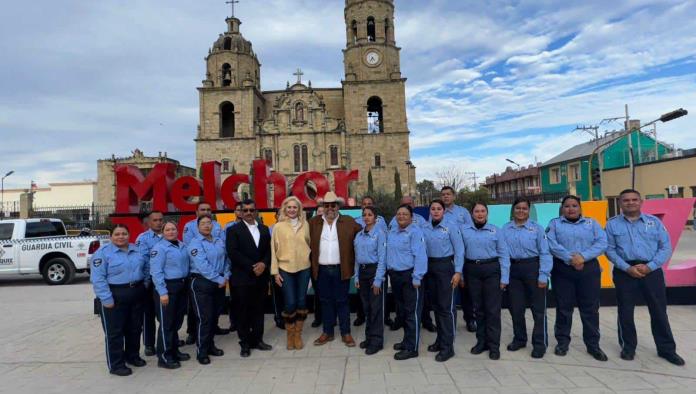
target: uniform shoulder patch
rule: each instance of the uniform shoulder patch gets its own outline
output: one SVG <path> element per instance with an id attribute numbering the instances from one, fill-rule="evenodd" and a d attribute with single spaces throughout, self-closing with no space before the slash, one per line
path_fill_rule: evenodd
<path id="1" fill-rule="evenodd" d="M 190 252 L 191 256 L 196 256 L 198 254 L 198 250 L 196 249 L 192 249 Z"/>
<path id="2" fill-rule="evenodd" d="M 551 229 L 552 228 L 548 227 L 545 229 L 545 233 L 549 233 Z"/>
<path id="3" fill-rule="evenodd" d="M 92 261 L 94 267 L 97 268 L 102 264 L 102 259 L 94 259 L 93 262 Z"/>
<path id="4" fill-rule="evenodd" d="M 156 257 L 158 253 L 158 251 L 157 250 L 153 250 L 150 252 L 150 256 L 152 257 Z"/>

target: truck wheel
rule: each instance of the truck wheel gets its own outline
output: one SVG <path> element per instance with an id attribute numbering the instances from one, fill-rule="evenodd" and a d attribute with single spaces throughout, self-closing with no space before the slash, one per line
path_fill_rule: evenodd
<path id="1" fill-rule="evenodd" d="M 65 258 L 54 258 L 49 260 L 44 267 L 42 274 L 46 283 L 50 285 L 57 285 L 68 284 L 74 279 L 75 273 L 75 269 L 71 261 Z"/>

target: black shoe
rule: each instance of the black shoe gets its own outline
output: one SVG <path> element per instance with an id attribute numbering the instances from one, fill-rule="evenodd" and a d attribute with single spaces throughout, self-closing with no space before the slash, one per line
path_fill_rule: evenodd
<path id="1" fill-rule="evenodd" d="M 111 374 L 119 376 L 128 376 L 132 374 L 132 370 L 130 368 L 123 366 L 125 367 L 118 368 L 110 371 L 110 375 Z"/>
<path id="2" fill-rule="evenodd" d="M 558 356 L 566 356 L 568 349 L 565 347 L 558 345 L 557 345 L 554 350 L 554 354 Z"/>
<path id="3" fill-rule="evenodd" d="M 217 348 L 213 346 L 208 350 L 208 354 L 214 356 L 219 357 L 224 355 L 224 351 L 221 349 Z"/>
<path id="4" fill-rule="evenodd" d="M 532 354 L 531 352 L 531 357 L 535 359 L 540 359 L 544 357 L 545 353 L 545 349 L 533 349 Z"/>
<path id="5" fill-rule="evenodd" d="M 211 363 L 211 361 L 209 357 L 205 356 L 203 357 L 198 357 L 197 359 L 199 363 L 203 365 L 207 365 Z"/>
<path id="6" fill-rule="evenodd" d="M 354 326 L 360 326 L 364 324 L 365 323 L 365 319 L 363 316 L 359 316 L 354 320 L 353 325 Z"/>
<path id="7" fill-rule="evenodd" d="M 178 346 L 181 347 L 185 346 L 186 344 L 184 340 L 178 340 Z"/>
<path id="8" fill-rule="evenodd" d="M 513 352 L 526 347 L 526 343 L 515 342 L 511 342 L 507 347 L 508 352 L 509 351 L 513 351 Z"/>
<path id="9" fill-rule="evenodd" d="M 136 357 L 129 360 L 126 360 L 126 363 L 136 367 L 143 367 L 147 364 L 146 361 L 139 357 Z"/>
<path id="10" fill-rule="evenodd" d="M 395 323 L 391 325 L 390 328 L 391 331 L 396 331 L 402 328 L 403 326 L 402 324 L 398 322 L 393 322 Z"/>
<path id="11" fill-rule="evenodd" d="M 436 331 L 436 327 L 434 326 L 432 322 L 424 322 L 422 325 L 422 327 L 426 330 L 430 332 L 434 332 Z"/>
<path id="12" fill-rule="evenodd" d="M 188 353 L 184 353 L 179 351 L 177 351 L 176 356 L 175 356 L 178 361 L 186 361 L 190 360 L 191 357 L 190 356 Z"/>
<path id="13" fill-rule="evenodd" d="M 371 355 L 375 354 L 381 350 L 382 350 L 382 347 L 374 347 L 370 346 L 365 349 L 365 354 L 367 355 Z"/>
<path id="14" fill-rule="evenodd" d="M 185 344 L 188 345 L 195 344 L 196 340 L 193 334 L 188 334 L 185 340 Z"/>
<path id="15" fill-rule="evenodd" d="M 675 353 L 667 354 L 659 354 L 658 352 L 658 356 L 677 366 L 684 366 L 685 364 L 685 360 Z"/>
<path id="16" fill-rule="evenodd" d="M 436 355 L 435 360 L 438 362 L 444 362 L 448 360 L 454 356 L 454 352 L 451 350 L 449 351 L 441 351 Z"/>
<path id="17" fill-rule="evenodd" d="M 166 362 L 161 360 L 158 360 L 158 364 L 157 362 L 158 367 L 168 369 L 176 369 L 181 367 L 181 364 L 177 361 Z"/>
<path id="18" fill-rule="evenodd" d="M 322 325 L 322 323 L 320 319 L 316 319 L 311 323 L 311 327 L 316 328 Z"/>
<path id="19" fill-rule="evenodd" d="M 240 352 L 240 356 L 245 358 L 250 356 L 250 348 L 245 346 L 246 347 L 242 347 Z"/>
<path id="20" fill-rule="evenodd" d="M 427 347 L 427 351 L 430 352 L 438 352 L 441 350 L 439 344 L 435 343 L 433 343 Z"/>
<path id="21" fill-rule="evenodd" d="M 391 327 L 394 323 L 394 321 L 390 318 L 388 318 L 384 320 L 384 325 Z"/>
<path id="22" fill-rule="evenodd" d="M 366 349 L 368 346 L 368 341 L 366 340 L 359 342 L 359 348 L 364 349 Z"/>
<path id="23" fill-rule="evenodd" d="M 604 352 L 601 349 L 597 348 L 595 349 L 588 349 L 587 352 L 591 355 L 592 355 L 595 360 L 599 361 L 603 361 L 603 362 L 608 360 L 608 358 Z"/>
<path id="24" fill-rule="evenodd" d="M 630 352 L 623 350 L 622 350 L 620 354 L 620 358 L 627 361 L 631 361 L 634 360 L 635 356 L 635 354 L 634 352 Z"/>
<path id="25" fill-rule="evenodd" d="M 499 360 L 500 358 L 500 354 L 499 350 L 490 350 L 489 355 L 489 359 L 494 360 Z"/>
<path id="26" fill-rule="evenodd" d="M 223 329 L 219 327 L 216 327 L 214 331 L 214 334 L 217 335 L 227 335 L 231 332 L 230 331 L 229 329 Z"/>
<path id="27" fill-rule="evenodd" d="M 251 347 L 251 348 L 256 349 L 262 351 L 268 351 L 272 350 L 272 346 L 262 341 L 259 341 L 256 345 Z"/>
<path id="28" fill-rule="evenodd" d="M 404 360 L 412 358 L 418 357 L 418 352 L 414 351 L 404 350 L 400 351 L 394 355 L 394 359 L 397 360 Z"/>
<path id="29" fill-rule="evenodd" d="M 397 351 L 399 351 L 403 350 L 402 343 L 398 342 L 400 343 L 396 343 L 393 345 L 393 349 Z"/>
<path id="30" fill-rule="evenodd" d="M 486 343 L 478 342 L 475 346 L 471 348 L 470 352 L 473 354 L 477 355 L 480 354 L 489 349 Z"/>
<path id="31" fill-rule="evenodd" d="M 466 328 L 468 332 L 472 332 L 472 333 L 477 331 L 477 324 L 475 320 L 471 320 L 466 322 Z"/>
<path id="32" fill-rule="evenodd" d="M 154 347 L 152 346 L 146 346 L 144 350 L 145 357 L 146 356 L 152 356 L 156 355 L 156 351 Z"/>
<path id="33" fill-rule="evenodd" d="M 285 329 L 285 324 L 283 320 L 281 319 L 276 319 L 275 322 L 276 327 L 280 329 Z"/>

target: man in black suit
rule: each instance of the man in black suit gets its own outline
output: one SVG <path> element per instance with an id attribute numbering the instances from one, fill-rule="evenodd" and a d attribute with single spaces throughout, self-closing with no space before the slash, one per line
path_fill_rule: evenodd
<path id="1" fill-rule="evenodd" d="M 241 350 L 240 355 L 244 357 L 248 357 L 252 348 L 260 350 L 272 350 L 271 346 L 263 342 L 264 320 L 264 302 L 268 289 L 271 254 L 270 242 L 271 238 L 268 227 L 257 221 L 255 204 L 253 200 L 243 200 L 241 204 L 242 222 L 227 229 L 226 236 L 226 250 L 231 263 L 230 289 L 237 320 L 237 330 L 240 341 Z"/>

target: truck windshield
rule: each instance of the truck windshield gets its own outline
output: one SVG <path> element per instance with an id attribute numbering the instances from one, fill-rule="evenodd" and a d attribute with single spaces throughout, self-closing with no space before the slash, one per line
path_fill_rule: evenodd
<path id="1" fill-rule="evenodd" d="M 28 222 L 26 228 L 26 233 L 25 238 L 49 237 L 50 236 L 62 236 L 66 235 L 65 230 L 61 222 L 45 221 L 41 221 L 37 222 Z"/>
<path id="2" fill-rule="evenodd" d="M 10 240 L 12 237 L 14 225 L 14 223 L 0 223 L 0 240 Z"/>

